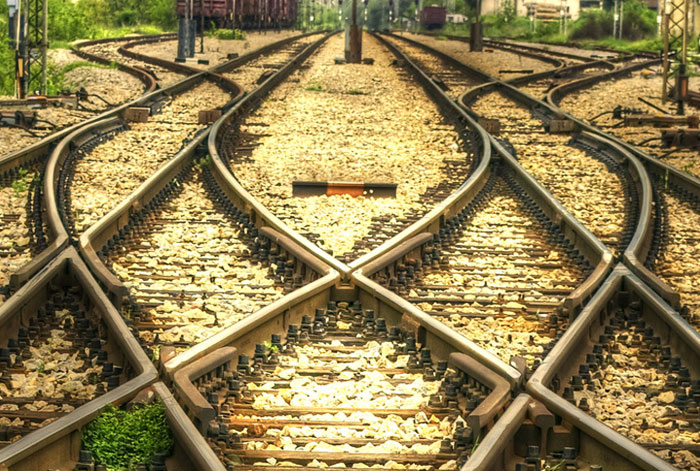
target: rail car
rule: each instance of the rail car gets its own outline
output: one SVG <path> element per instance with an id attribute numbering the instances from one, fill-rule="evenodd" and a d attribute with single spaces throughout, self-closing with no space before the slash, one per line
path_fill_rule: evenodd
<path id="1" fill-rule="evenodd" d="M 446 8 L 439 6 L 427 6 L 422 9 L 420 17 L 421 26 L 422 26 L 428 29 L 439 29 L 443 27 L 446 21 Z"/>
<path id="2" fill-rule="evenodd" d="M 297 0 L 191 0 L 191 4 L 185 0 L 178 0 L 177 7 L 177 13 L 179 17 L 186 17 L 187 7 L 191 8 L 191 17 L 198 18 L 203 13 L 206 24 L 213 22 L 219 27 L 233 27 L 242 29 L 271 28 L 287 28 L 293 26 L 297 12 Z"/>

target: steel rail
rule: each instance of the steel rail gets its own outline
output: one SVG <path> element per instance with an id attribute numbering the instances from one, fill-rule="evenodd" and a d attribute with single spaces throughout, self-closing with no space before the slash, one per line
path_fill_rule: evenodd
<path id="1" fill-rule="evenodd" d="M 680 355 L 686 359 L 686 363 L 695 375 L 700 374 L 700 335 L 685 322 L 682 317 L 623 265 L 618 265 L 607 280 L 574 322 L 569 327 L 562 338 L 543 362 L 530 379 L 526 387 L 527 391 L 553 411 L 583 430 L 597 440 L 645 471 L 670 471 L 676 469 L 642 447 L 609 428 L 564 399 L 550 389 L 552 380 L 556 377 L 565 378 L 578 364 L 573 360 L 585 353 L 595 340 L 597 332 L 602 329 L 604 318 L 611 314 L 607 309 L 616 294 L 623 289 L 635 293 L 647 307 L 644 311 L 644 317 L 664 335 Z"/>
<path id="2" fill-rule="evenodd" d="M 590 296 L 604 279 L 614 263 L 612 253 L 591 232 L 563 207 L 561 203 L 520 165 L 520 164 L 493 136 L 489 135 L 491 146 L 502 158 L 501 160 L 511 168 L 521 184 L 542 208 L 546 210 L 550 219 L 561 226 L 566 237 L 571 241 L 581 246 L 586 257 L 595 267 L 593 273 L 566 299 L 565 306 L 572 314 L 585 303 L 586 298 Z M 510 96 L 529 107 L 552 111 L 545 103 L 519 91 L 516 87 L 497 80 L 450 56 L 440 52 L 420 43 L 404 38 L 398 37 L 422 48 L 446 60 L 462 69 L 469 70 L 476 75 L 481 74 L 488 83 L 478 86 L 482 93 L 493 88 L 504 87 Z M 464 96 L 470 96 L 472 92 L 467 90 L 457 101 L 465 112 L 475 116 L 464 101 Z M 645 177 L 643 170 L 638 176 L 639 181 L 643 181 Z M 632 167 L 638 172 L 642 167 L 633 163 Z M 410 61 L 404 54 L 405 60 Z M 649 198 L 644 197 L 644 202 Z"/>
<path id="3" fill-rule="evenodd" d="M 53 134 L 21 151 L 0 158 L 0 173 L 8 171 L 22 165 L 37 161 L 41 158 L 42 154 L 55 145 L 57 146 L 52 155 L 57 159 L 65 157 L 64 153 L 74 144 L 70 143 L 84 132 L 88 133 L 105 125 L 107 121 L 118 119 L 130 106 L 143 106 L 163 96 L 170 96 L 181 93 L 205 80 L 213 80 L 232 93 L 234 97 L 223 109 L 229 108 L 244 96 L 244 91 L 234 82 L 221 76 L 220 74 L 249 62 L 264 54 L 311 34 L 308 33 L 287 38 L 211 68 L 210 70 L 201 71 L 165 88 L 154 91 L 81 123 L 77 123 L 63 130 Z M 67 231 L 59 226 L 55 211 L 58 207 L 55 194 L 45 193 L 44 197 L 48 213 L 52 217 L 49 221 L 49 229 L 55 236 L 48 248 L 11 276 L 10 286 L 16 289 L 24 283 L 64 247 L 68 244 Z M 58 162 L 52 164 L 48 158 L 45 172 L 45 185 L 51 180 L 51 191 L 55 190 L 55 179 L 60 169 Z M 196 149 L 196 144 L 203 143 L 212 127 L 208 127 L 204 133 L 197 136 L 177 155 L 182 158 Z M 56 155 L 57 149 L 63 157 Z M 96 266 L 88 261 L 92 269 Z M 46 175 L 53 175 L 53 178 L 46 178 Z M 65 146 L 60 144 L 66 140 Z"/>
<path id="4" fill-rule="evenodd" d="M 696 195 L 700 195 L 700 178 L 688 174 L 650 155 L 633 145 L 621 139 L 562 110 L 558 105 L 566 95 L 593 84 L 623 76 L 659 62 L 659 59 L 641 64 L 635 64 L 619 70 L 563 84 L 549 92 L 547 99 L 548 104 L 572 121 L 582 129 L 595 134 L 617 145 L 640 160 L 648 171 L 661 176 L 666 180 Z M 640 250 L 626 250 L 623 259 L 632 272 L 643 280 L 676 309 L 680 307 L 680 294 L 646 267 L 643 263 L 643 257 L 651 244 L 652 231 L 648 231 L 645 236 L 636 242 Z"/>

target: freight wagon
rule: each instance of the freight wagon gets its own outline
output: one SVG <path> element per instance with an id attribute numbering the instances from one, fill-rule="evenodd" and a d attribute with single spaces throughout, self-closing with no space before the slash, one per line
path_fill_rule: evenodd
<path id="1" fill-rule="evenodd" d="M 297 7 L 296 0 L 192 0 L 191 9 L 191 14 L 194 18 L 198 18 L 203 10 L 206 24 L 213 22 L 219 27 L 234 27 L 242 29 L 269 28 L 287 28 L 293 26 L 296 17 Z M 184 0 L 178 0 L 177 7 L 177 13 L 179 17 L 185 17 L 188 3 Z"/>
<path id="2" fill-rule="evenodd" d="M 438 29 L 443 27 L 446 21 L 446 8 L 438 6 L 425 6 L 421 12 L 421 16 L 420 17 L 422 26 L 428 29 Z"/>

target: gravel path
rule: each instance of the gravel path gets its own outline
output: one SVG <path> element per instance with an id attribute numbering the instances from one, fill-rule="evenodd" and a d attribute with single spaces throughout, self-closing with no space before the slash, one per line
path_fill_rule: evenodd
<path id="1" fill-rule="evenodd" d="M 27 172 L 25 176 L 16 178 L 5 186 L 0 186 L 0 305 L 6 300 L 6 296 L 1 289 L 9 284 L 10 276 L 31 260 L 32 256 L 32 244 L 31 229 L 28 220 L 32 215 L 27 211 L 28 205 L 28 198 L 30 194 L 30 182 L 37 176 L 36 172 Z"/>
<path id="2" fill-rule="evenodd" d="M 197 68 L 206 69 L 227 61 L 228 54 L 236 53 L 242 55 L 283 39 L 301 34 L 299 31 L 286 30 L 278 32 L 246 32 L 246 40 L 224 40 L 208 37 L 204 38 L 204 53 L 200 53 L 200 40 L 198 35 L 195 49 L 196 53 L 193 59 L 189 59 L 186 64 Z M 174 61 L 177 56 L 177 40 L 135 46 L 132 51 L 170 61 Z M 197 63 L 199 59 L 209 60 L 209 65 Z"/>
<path id="3" fill-rule="evenodd" d="M 117 134 L 111 139 L 97 146 L 77 162 L 75 169 L 75 175 L 72 182 L 72 209 L 75 213 L 76 233 L 81 233 L 106 214 L 150 176 L 166 161 L 175 156 L 185 143 L 192 139 L 196 132 L 207 126 L 198 124 L 198 111 L 223 106 L 231 97 L 229 93 L 211 82 L 205 82 L 182 94 L 176 96 L 164 106 L 162 112 L 150 117 L 148 123 L 130 123 L 130 129 Z"/>
<path id="4" fill-rule="evenodd" d="M 433 102 L 428 99 L 421 88 L 391 65 L 394 56 L 371 37 L 365 35 L 364 56 L 375 58 L 375 65 L 334 65 L 334 58 L 343 55 L 343 37 L 333 36 L 309 61 L 308 69 L 298 73 L 275 90 L 267 100 L 240 127 L 241 134 L 260 137 L 250 155 L 234 157 L 232 163 L 234 173 L 249 191 L 292 228 L 317 240 L 320 247 L 337 256 L 367 252 L 383 240 L 367 240 L 363 247 L 355 247 L 358 241 L 383 231 L 379 224 L 396 231 L 429 210 L 421 198 L 428 190 L 446 181 L 452 189 L 462 182 L 469 162 L 457 143 L 458 136 L 453 127 L 444 121 Z M 292 198 L 292 180 L 375 182 L 398 183 L 397 199 L 352 198 L 346 195 Z M 448 161 L 456 162 L 450 170 Z"/>

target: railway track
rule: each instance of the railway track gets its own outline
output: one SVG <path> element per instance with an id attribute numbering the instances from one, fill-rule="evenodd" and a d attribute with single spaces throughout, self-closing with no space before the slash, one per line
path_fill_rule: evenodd
<path id="1" fill-rule="evenodd" d="M 200 100 L 210 82 L 203 77 L 198 89 L 177 88 L 130 150 L 119 139 L 136 130 L 116 118 L 87 126 L 62 142 L 49 161 L 46 184 L 33 176 L 40 164 L 24 163 L 2 177 L 23 204 L 41 200 L 40 186 L 48 190 L 48 230 L 57 238 L 70 236 L 82 254 L 69 247 L 0 308 L 0 387 L 0 425 L 20 417 L 0 432 L 0 461 L 12 470 L 39 461 L 49 469 L 107 464 L 88 449 L 69 459 L 55 449 L 67 449 L 109 402 L 126 411 L 141 403 L 162 402 L 174 444 L 170 455 L 152 454 L 150 469 L 252 470 L 333 467 L 387 469 L 587 469 L 652 470 L 696 470 L 700 389 L 695 369 L 700 343 L 686 324 L 630 271 L 620 265 L 590 300 L 612 265 L 611 254 L 591 232 L 608 223 L 598 237 L 629 265 L 631 256 L 647 262 L 643 278 L 656 289 L 654 274 L 681 292 L 682 315 L 693 322 L 696 298 L 692 262 L 681 258 L 697 240 L 694 228 L 700 192 L 679 174 L 650 165 L 656 206 L 649 215 L 651 189 L 642 166 L 624 149 L 590 133 L 566 135 L 550 133 L 560 115 L 500 84 L 486 86 L 480 107 L 495 109 L 503 129 L 493 142 L 501 157 L 490 161 L 489 146 L 439 89 L 458 99 L 481 80 L 479 73 L 410 43 L 390 38 L 386 47 L 371 39 L 365 49 L 376 65 L 336 66 L 328 46 L 303 63 L 323 41 L 308 37 L 216 69 L 248 90 L 250 95 L 232 107 L 209 135 L 209 147 L 231 159 L 224 163 L 214 151 L 209 159 L 202 145 L 209 129 L 188 122 L 200 108 L 218 105 Z M 415 195 L 425 207 L 388 220 L 374 213 L 359 233 L 336 233 L 357 226 L 356 213 L 346 212 L 341 226 L 305 233 L 324 224 L 324 211 L 375 205 L 390 215 L 393 202 L 363 197 L 333 207 L 327 194 L 305 207 L 305 219 L 277 211 L 280 220 L 309 237 L 315 247 L 275 220 L 241 186 L 262 176 L 240 170 L 262 156 L 292 155 L 291 161 L 325 179 L 337 163 L 311 151 L 330 130 L 347 131 L 317 118 L 329 110 L 347 116 L 342 100 L 379 111 L 383 94 L 403 106 L 389 90 L 399 83 L 404 94 L 414 76 L 440 107 L 421 109 L 412 94 L 412 117 L 418 124 L 401 137 L 427 139 L 439 155 L 458 156 L 435 167 L 437 187 Z M 114 199 L 77 215 L 73 212 L 90 189 L 117 180 L 124 163 L 109 162 L 110 156 L 140 148 L 168 117 L 188 129 L 186 138 L 174 138 L 165 158 L 132 171 Z M 79 398 L 28 396 L 26 390 L 47 388 L 51 355 L 68 368 Z M 593 200 L 604 219 L 590 217 L 591 233 L 545 190 L 545 186 L 575 214 Z M 600 186 L 626 204 L 603 207 L 590 194 Z M 374 121 L 358 119 L 351 133 L 363 147 Z M 310 129 L 311 147 L 296 139 L 291 117 Z M 26 231 L 28 221 L 11 198 L 14 230 Z M 393 67 L 394 83 L 382 83 L 371 67 Z M 342 246 L 348 266 L 314 249 L 323 248 L 334 254 Z M 369 77 L 349 87 L 341 80 L 345 72 Z M 279 164 L 264 170 L 282 177 L 291 169 Z M 105 171 L 77 166 L 99 158 Z M 220 102 L 230 101 L 233 88 L 218 90 Z M 8 351 L 33 345 L 6 363 Z M 403 174 L 404 186 L 425 176 Z M 173 106 L 190 92 L 201 97 Z M 572 185 L 585 175 L 585 193 Z M 261 186 L 274 195 L 277 187 L 264 180 Z M 341 175 L 354 175 L 346 160 Z M 55 226 L 66 226 L 70 234 L 60 235 Z M 339 97 L 337 109 L 327 104 Z"/>
<path id="2" fill-rule="evenodd" d="M 461 95 L 460 101 L 482 119 L 493 120 L 489 123 L 492 133 L 519 161 L 536 178 L 576 217 L 582 222 L 617 255 L 621 255 L 634 233 L 637 223 L 638 191 L 629 169 L 621 162 L 608 154 L 605 149 L 552 130 L 552 122 L 558 116 L 535 103 L 523 102 L 516 97 L 507 96 L 501 93 L 498 88 L 476 87 L 472 91 Z M 438 57 L 438 53 L 426 46 L 419 48 L 414 45 L 397 43 L 409 56 L 419 58 L 428 55 Z"/>
<path id="3" fill-rule="evenodd" d="M 697 339 L 686 335 L 690 328 L 678 319 L 676 314 L 625 268 L 618 266 L 603 290 L 596 296 L 565 335 L 553 355 L 533 377 L 531 390 L 537 392 L 543 386 L 557 393 L 580 410 L 607 425 L 641 446 L 652 451 L 677 469 L 696 470 L 700 465 L 696 443 L 700 429 L 697 416 L 697 401 L 700 397 L 700 384 L 692 364 L 697 361 L 700 344 Z"/>
<path id="4" fill-rule="evenodd" d="M 124 385 L 144 372 L 144 362 L 135 353 L 133 340 L 116 313 L 97 293 L 88 273 L 75 251 L 71 249 L 54 260 L 36 277 L 0 308 L 1 340 L 4 347 L 0 349 L 0 393 L 2 397 L 0 408 L 0 448 L 8 447 L 26 435 L 48 427 L 60 427 L 64 417 L 90 403 L 107 403 L 102 397 L 124 389 Z"/>
<path id="5" fill-rule="evenodd" d="M 604 132 L 617 137 L 644 152 L 696 177 L 700 177 L 700 167 L 697 162 L 697 149 L 665 144 L 662 139 L 662 131 L 659 126 L 626 123 L 626 118 L 630 118 L 637 114 L 646 114 L 659 115 L 659 110 L 639 101 L 637 97 L 641 97 L 659 108 L 667 110 L 669 115 L 674 114 L 669 103 L 665 105 L 657 97 L 661 88 L 661 79 L 657 69 L 632 70 L 623 76 L 607 76 L 599 82 L 585 83 L 586 90 L 581 92 L 575 82 L 559 89 L 552 98 L 552 102 L 573 115 L 588 122 Z M 688 123 L 668 127 L 689 129 Z M 694 114 L 691 108 L 687 114 Z M 617 107 L 620 113 L 614 112 Z"/>
<path id="6" fill-rule="evenodd" d="M 343 464 L 347 467 L 374 466 L 383 469 L 457 469 L 467 458 L 474 439 L 465 421 L 459 415 L 458 401 L 473 410 L 489 392 L 468 383 L 468 378 L 454 370 L 447 371 L 446 361 L 435 366 L 429 350 L 416 351 L 415 338 L 396 331 L 389 333 L 384 319 L 373 319 L 373 312 L 343 302 L 330 304 L 329 309 L 317 311 L 312 322 L 310 317 L 302 318 L 302 325 L 292 325 L 284 343 L 273 343 L 271 348 L 280 352 L 256 351 L 256 357 L 239 356 L 236 372 L 216 380 L 200 383 L 200 387 L 210 388 L 209 401 L 216 399 L 220 417 L 213 431 L 211 423 L 207 432 L 210 444 L 223 456 L 232 455 L 238 458 L 241 469 L 306 469 Z M 455 438 L 461 450 L 452 450 Z M 221 429 L 226 431 L 223 445 L 221 438 Z"/>
<path id="7" fill-rule="evenodd" d="M 279 69 L 302 51 L 306 47 L 320 38 L 322 34 L 310 35 L 293 42 L 273 53 L 269 54 L 263 55 L 225 74 L 224 75 L 242 86 L 244 90 L 252 90 L 262 83 L 266 78 Z"/>
<path id="8" fill-rule="evenodd" d="M 208 169 L 188 169 L 177 177 L 177 183 L 166 189 L 147 214 L 141 215 L 121 231 L 115 243 L 111 241 L 101 253 L 104 262 L 129 289 L 129 300 L 121 310 L 149 351 L 170 347 L 181 350 L 199 342 L 252 314 L 303 284 L 302 276 L 295 276 L 294 264 L 288 265 L 287 256 L 270 247 L 269 240 L 260 239 L 249 218 L 227 202 Z"/>
<path id="9" fill-rule="evenodd" d="M 165 155 L 171 159 L 156 172 L 155 167 L 146 169 L 145 157 L 133 165 L 116 164 L 108 152 L 100 152 L 100 146 L 110 144 L 128 130 L 102 143 L 120 123 L 113 122 L 93 139 L 79 138 L 83 145 L 65 153 L 62 158 L 68 163 L 74 154 L 80 160 L 94 159 L 83 167 L 92 172 L 84 181 L 107 177 L 110 171 L 134 169 L 132 181 L 121 178 L 122 187 L 128 186 L 130 205 L 110 205 L 96 215 L 93 196 L 93 221 L 80 227 L 94 226 L 79 237 L 89 263 L 109 292 L 150 356 L 157 358 L 164 349 L 177 354 L 223 330 L 313 279 L 313 271 L 289 255 L 273 235 L 260 233 L 249 217 L 232 203 L 212 172 L 211 160 L 202 155 L 200 144 L 207 135 L 200 132 L 180 150 Z M 71 221 L 66 195 L 86 192 L 65 177 L 73 171 L 71 166 L 65 165 L 58 179 L 58 199 L 65 221 Z M 192 91 L 190 102 L 204 107 L 201 87 Z M 175 107 L 191 120 L 198 110 L 189 108 L 186 102 Z M 283 51 L 305 49 L 311 44 L 304 38 L 300 44 L 293 41 Z M 107 170 L 97 171 L 95 159 L 102 156 Z M 124 149 L 123 143 L 117 143 L 107 149 Z M 130 162 L 133 152 L 126 152 L 125 161 Z M 170 120 L 165 120 L 167 130 L 174 128 Z M 174 141 L 166 134 L 164 143 Z M 281 58 L 274 49 L 271 55 Z M 165 106 L 161 115 L 169 113 Z M 135 140 L 144 139 L 137 133 Z M 173 116 L 175 122 L 183 117 Z M 287 52 L 284 58 L 292 60 Z M 324 39 L 315 37 L 314 42 Z"/>
<path id="10" fill-rule="evenodd" d="M 226 347 L 216 349 L 176 372 L 173 378 L 176 397 L 223 464 L 247 470 L 270 469 L 315 469 L 322 467 L 389 469 L 458 469 L 478 445 L 482 432 L 505 404 L 508 388 L 507 383 L 457 351 L 442 357 L 431 352 L 448 346 L 449 334 L 426 341 L 416 337 L 415 324 L 396 325 L 377 315 L 350 293 L 343 294 L 338 298 L 331 294 L 331 301 L 296 299 L 294 319 L 285 331 L 278 326 L 229 333 Z M 246 344 L 252 338 L 267 339 L 264 344 Z"/>
<path id="11" fill-rule="evenodd" d="M 7 347 L 0 351 L 0 371 L 3 379 L 0 383 L 0 390 L 3 400 L 0 416 L 4 436 L 0 436 L 0 443 L 8 444 L 65 414 L 119 385 L 124 365 L 115 365 L 110 361 L 98 328 L 97 316 L 81 303 L 82 292 L 75 287 L 49 292 L 49 300 L 36 311 L 36 316 L 32 318 L 28 328 L 20 328 L 15 336 L 7 339 Z M 90 362 L 93 357 L 97 363 Z"/>
<path id="12" fill-rule="evenodd" d="M 419 255 L 407 255 L 402 261 L 384 268 L 372 276 L 374 280 L 395 292 L 428 314 L 441 321 L 508 363 L 515 357 L 523 358 L 533 370 L 569 325 L 563 301 L 592 273 L 592 266 L 567 239 L 559 229 L 505 170 L 496 170 L 475 198 L 458 214 L 446 223 L 433 240 L 422 247 Z"/>
<path id="13" fill-rule="evenodd" d="M 454 100 L 473 87 L 481 83 L 484 77 L 480 75 L 476 75 L 466 68 L 460 67 L 458 63 L 449 61 L 447 58 L 435 56 L 419 46 L 409 43 L 405 43 L 399 39 L 389 37 L 387 40 L 393 45 L 401 48 L 424 71 L 430 76 L 432 80 L 450 96 Z"/>
<path id="14" fill-rule="evenodd" d="M 181 70 L 177 71 L 163 65 L 156 64 L 152 62 L 145 62 L 136 58 L 127 56 L 123 52 L 125 46 L 138 40 L 139 42 L 144 40 L 144 38 L 125 38 L 118 40 L 111 39 L 90 41 L 82 43 L 78 43 L 75 49 L 92 56 L 96 56 L 110 62 L 122 63 L 126 65 L 143 71 L 152 76 L 161 87 L 166 87 L 175 83 L 183 79 L 188 74 Z M 158 35 L 152 38 L 145 37 L 145 40 L 155 41 L 155 42 L 173 39 L 175 35 L 167 34 L 165 35 Z"/>
<path id="15" fill-rule="evenodd" d="M 476 163 L 479 144 L 474 137 L 454 116 L 454 110 L 447 109 L 444 117 L 416 85 L 409 83 L 405 70 L 390 68 L 392 59 L 384 48 L 373 40 L 368 43 L 366 54 L 381 66 L 381 76 L 373 66 L 361 65 L 333 66 L 341 39 L 333 36 L 297 79 L 287 81 L 272 91 L 269 99 L 259 107 L 246 103 L 246 107 L 225 123 L 210 150 L 226 160 L 243 189 L 266 207 L 274 217 L 335 257 L 348 262 L 378 247 L 416 221 L 463 183 Z M 307 197 L 293 197 L 292 184 L 295 180 L 373 182 L 394 183 L 398 185 L 396 199 L 354 198 L 347 195 L 330 195 Z M 351 106 L 356 116 L 348 130 L 338 126 L 335 119 Z M 406 124 L 403 114 L 393 114 L 410 95 L 413 110 Z M 348 154 L 345 145 L 350 137 L 359 151 Z M 375 140 L 377 134 L 397 136 L 385 142 Z M 388 116 L 379 112 L 384 108 L 394 110 Z"/>
<path id="16" fill-rule="evenodd" d="M 417 42 L 439 51 L 464 63 L 470 64 L 472 68 L 476 69 L 489 76 L 505 80 L 510 80 L 536 73 L 542 73 L 559 67 L 563 64 L 559 57 L 555 58 L 549 54 L 526 52 L 522 50 L 516 52 L 511 49 L 499 47 L 495 45 L 482 52 L 470 52 L 462 39 L 457 41 L 454 37 L 446 41 L 429 36 L 406 33 L 398 33 L 394 36 Z"/>
<path id="17" fill-rule="evenodd" d="M 631 151 L 636 153 L 644 164 L 653 184 L 653 230 L 649 231 L 646 243 L 649 250 L 640 257 L 627 257 L 639 275 L 678 309 L 680 313 L 696 330 L 700 329 L 698 317 L 700 310 L 699 296 L 700 291 L 695 281 L 697 269 L 691 261 L 696 250 L 698 234 L 694 224 L 698 219 L 698 199 L 700 184 L 696 178 L 685 176 L 694 172 L 691 167 L 680 165 L 672 159 L 654 159 L 659 156 L 657 150 L 637 146 L 627 137 L 633 132 L 646 133 L 648 128 L 614 128 L 601 125 L 597 132 L 608 132 L 612 139 L 619 138 L 621 145 L 627 145 Z M 607 88 L 612 91 L 623 85 L 628 86 L 632 83 L 639 84 L 639 73 L 635 73 L 632 67 L 632 77 L 626 78 L 631 73 L 624 71 L 620 74 L 609 74 L 600 78 L 600 84 L 593 87 L 597 91 Z M 583 82 L 574 82 L 553 91 L 549 99 L 553 103 L 569 103 L 580 98 L 568 96 L 576 92 Z M 629 99 L 617 95 L 622 107 L 631 105 Z M 603 116 L 603 123 L 615 121 L 610 117 Z M 620 76 L 624 77 L 610 83 L 605 80 Z M 654 78 L 650 77 L 648 83 L 644 87 L 653 86 Z M 679 152 L 680 162 L 688 162 L 684 158 Z M 585 95 L 581 100 L 586 101 Z"/>
<path id="18" fill-rule="evenodd" d="M 100 77 L 96 80 L 81 81 L 88 96 L 81 95 L 77 86 L 71 92 L 72 100 L 66 100 L 62 103 L 57 102 L 39 106 L 36 101 L 26 100 L 14 101 L 11 110 L 19 110 L 36 114 L 37 124 L 28 130 L 23 127 L 4 127 L 0 129 L 0 156 L 10 155 L 72 126 L 108 112 L 123 103 L 131 101 L 141 94 L 150 92 L 156 89 L 152 71 L 140 66 L 134 67 L 125 63 L 130 59 L 120 55 L 102 55 L 89 52 L 90 46 L 85 51 L 76 46 L 72 51 L 76 56 L 93 63 L 118 68 L 99 71 L 95 70 L 91 73 Z M 110 39 L 84 42 L 87 44 L 97 44 L 97 48 L 112 44 L 122 45 L 135 40 L 135 37 L 121 40 Z M 155 41 L 161 37 L 159 36 L 140 40 L 145 41 Z M 79 73 L 79 69 L 69 73 L 65 80 L 72 74 Z M 106 86 L 101 85 L 101 81 L 112 82 Z M 167 65 L 175 68 L 178 64 L 172 63 Z M 184 78 L 184 75 L 178 75 L 178 80 Z M 139 80 L 144 88 L 139 89 Z"/>
<path id="19" fill-rule="evenodd" d="M 72 153 L 61 170 L 59 201 L 63 210 L 64 222 L 72 235 L 77 236 L 103 216 L 152 174 L 165 162 L 173 157 L 199 133 L 206 129 L 208 125 L 198 122 L 199 112 L 222 107 L 236 97 L 236 90 L 226 89 L 207 80 L 182 93 L 154 103 L 151 107 L 152 114 L 146 122 L 123 123 L 123 128 L 100 138 L 100 142 L 95 142 Z"/>
<path id="20" fill-rule="evenodd" d="M 681 306 L 680 313 L 696 330 L 700 331 L 700 287 L 697 283 L 697 267 L 695 263 L 700 235 L 697 224 L 700 219 L 700 201 L 697 194 L 679 186 L 676 182 L 664 182 L 663 177 L 657 174 L 655 181 L 655 224 L 651 247 L 644 265 L 679 294 Z"/>
<path id="21" fill-rule="evenodd" d="M 612 250 L 615 255 L 620 255 L 631 239 L 637 222 L 638 194 L 629 170 L 605 152 L 577 140 L 568 135 L 549 133 L 543 121 L 532 115 L 532 110 L 496 92 L 477 99 L 472 106 L 474 112 L 489 119 L 497 119 L 501 126 L 498 139 L 513 150 L 513 154 L 526 169 L 557 197 L 568 210 L 581 221 L 603 242 Z"/>

